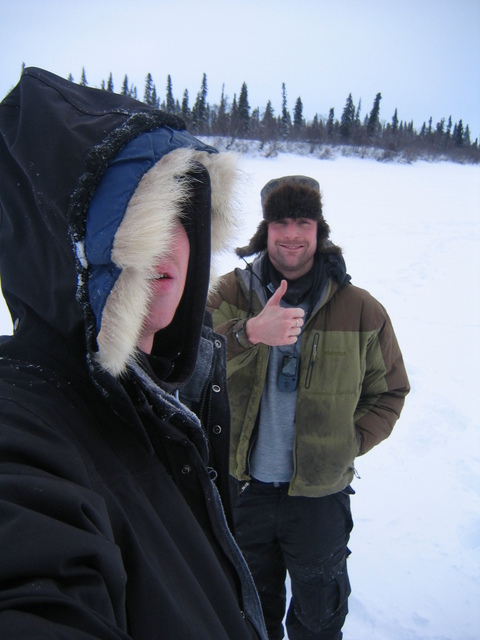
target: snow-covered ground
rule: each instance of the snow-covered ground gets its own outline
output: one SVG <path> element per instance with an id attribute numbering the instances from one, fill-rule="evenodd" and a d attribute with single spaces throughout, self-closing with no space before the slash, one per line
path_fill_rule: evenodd
<path id="1" fill-rule="evenodd" d="M 243 198 L 245 217 L 235 246 L 246 244 L 260 220 L 259 190 L 270 178 L 291 174 L 307 174 L 319 180 L 332 239 L 343 248 L 348 270 L 355 284 L 367 289 L 385 305 L 392 319 L 402 350 L 413 389 L 391 437 L 356 463 L 361 479 L 355 480 L 352 504 L 355 523 L 350 545 L 349 569 L 353 592 L 350 601 L 350 612 L 344 631 L 346 640 L 478 640 L 480 636 L 480 435 L 480 167 L 446 163 L 386 164 L 371 160 L 340 157 L 330 160 L 287 154 L 268 159 L 252 153 L 240 158 L 246 181 Z M 233 254 L 226 254 L 217 262 L 220 273 L 242 264 Z M 2 307 L 0 311 L 0 333 L 12 333 L 8 312 Z"/>

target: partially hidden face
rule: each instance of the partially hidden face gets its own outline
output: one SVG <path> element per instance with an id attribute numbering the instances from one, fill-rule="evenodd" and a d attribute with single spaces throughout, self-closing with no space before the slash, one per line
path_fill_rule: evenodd
<path id="1" fill-rule="evenodd" d="M 267 247 L 270 260 L 275 268 L 288 279 L 293 280 L 298 278 L 305 274 L 312 268 L 317 247 L 317 221 L 307 218 L 285 218 L 270 222 L 268 226 Z"/>
<path id="2" fill-rule="evenodd" d="M 171 238 L 171 246 L 169 252 L 155 266 L 154 274 L 150 277 L 151 291 L 151 298 L 148 311 L 143 326 L 138 346 L 146 353 L 150 353 L 152 348 L 154 336 L 156 332 L 168 326 L 172 321 L 183 294 L 188 268 L 190 252 L 190 246 L 187 234 L 181 222 L 176 222 Z"/>

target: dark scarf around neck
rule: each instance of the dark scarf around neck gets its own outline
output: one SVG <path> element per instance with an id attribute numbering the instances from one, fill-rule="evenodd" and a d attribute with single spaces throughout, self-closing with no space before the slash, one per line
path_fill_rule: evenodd
<path id="1" fill-rule="evenodd" d="M 351 278 L 346 272 L 346 266 L 342 254 L 330 253 L 326 254 L 316 253 L 313 268 L 298 279 L 291 280 L 283 276 L 272 264 L 267 253 L 263 262 L 262 277 L 269 298 L 280 285 L 282 279 L 286 279 L 288 286 L 287 291 L 283 297 L 286 303 L 293 306 L 298 306 L 308 299 L 310 301 L 309 305 L 310 309 L 318 299 L 327 283 L 329 278 L 335 278 L 341 286 L 349 282 Z"/>

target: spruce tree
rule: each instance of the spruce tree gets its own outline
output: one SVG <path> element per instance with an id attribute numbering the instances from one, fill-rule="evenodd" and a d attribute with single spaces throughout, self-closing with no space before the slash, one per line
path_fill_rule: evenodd
<path id="1" fill-rule="evenodd" d="M 451 116 L 449 116 L 447 127 L 445 134 L 445 146 L 449 146 L 450 140 L 451 142 L 452 132 L 452 127 L 453 125 Z"/>
<path id="2" fill-rule="evenodd" d="M 436 129 L 434 138 L 436 146 L 441 147 L 444 145 L 445 129 L 445 120 L 443 117 L 436 125 Z"/>
<path id="3" fill-rule="evenodd" d="M 250 137 L 255 140 L 258 140 L 260 135 L 260 110 L 257 106 L 251 113 L 250 122 Z"/>
<path id="4" fill-rule="evenodd" d="M 274 140 L 276 137 L 276 120 L 274 114 L 274 112 L 270 99 L 267 103 L 263 117 L 260 124 L 261 136 L 261 141 Z"/>
<path id="5" fill-rule="evenodd" d="M 148 105 L 152 105 L 153 95 L 154 86 L 152 76 L 150 72 L 148 72 L 146 77 L 143 102 Z"/>
<path id="6" fill-rule="evenodd" d="M 121 94 L 124 95 L 129 95 L 128 80 L 128 78 L 126 74 L 125 74 L 122 86 Z"/>
<path id="7" fill-rule="evenodd" d="M 78 83 L 82 86 L 87 86 L 88 84 L 86 77 L 85 69 L 83 66 L 82 71 L 82 73 L 80 83 Z"/>
<path id="8" fill-rule="evenodd" d="M 246 83 L 244 82 L 242 85 L 238 103 L 238 134 L 240 137 L 244 137 L 248 134 L 249 130 L 250 122 L 250 107 L 248 101 L 248 92 Z"/>
<path id="9" fill-rule="evenodd" d="M 217 115 L 216 128 L 218 135 L 224 136 L 228 135 L 228 121 L 229 119 L 227 111 L 227 102 L 224 91 L 224 85 L 222 85 L 222 91 L 221 96 L 220 103 Z"/>
<path id="10" fill-rule="evenodd" d="M 107 84 L 107 91 L 114 92 L 114 88 L 112 72 L 110 72 L 109 77 Z"/>
<path id="11" fill-rule="evenodd" d="M 298 97 L 295 105 L 293 126 L 296 138 L 299 139 L 301 138 L 304 130 L 305 122 L 303 116 L 303 105 L 302 101 L 300 97 Z"/>
<path id="12" fill-rule="evenodd" d="M 443 137 L 445 129 L 445 118 L 443 118 L 437 123 L 436 128 L 436 130 L 437 134 L 441 137 Z"/>
<path id="13" fill-rule="evenodd" d="M 282 136 L 285 140 L 288 136 L 290 131 L 291 125 L 291 118 L 287 108 L 287 101 L 286 88 L 285 83 L 282 83 L 282 104 L 281 127 Z"/>
<path id="14" fill-rule="evenodd" d="M 189 100 L 189 96 L 187 88 L 186 90 L 185 88 L 182 100 L 181 111 L 182 116 L 187 124 L 190 120 L 191 114 L 190 115 Z"/>
<path id="15" fill-rule="evenodd" d="M 157 96 L 156 87 L 154 83 L 153 85 L 150 101 L 151 102 L 147 103 L 156 108 L 158 108 L 159 104 L 159 99 Z"/>
<path id="16" fill-rule="evenodd" d="M 327 136 L 330 140 L 333 136 L 334 132 L 334 108 L 330 108 L 326 128 Z"/>
<path id="17" fill-rule="evenodd" d="M 453 138 L 454 140 L 455 146 L 459 147 L 463 147 L 464 141 L 464 129 L 462 120 L 461 120 L 455 125 L 454 130 Z"/>
<path id="18" fill-rule="evenodd" d="M 352 97 L 352 94 L 350 93 L 347 99 L 342 115 L 341 119 L 339 132 L 342 137 L 345 141 L 349 141 L 352 137 L 355 121 L 355 108 Z"/>
<path id="19" fill-rule="evenodd" d="M 314 116 L 312 123 L 309 129 L 309 133 L 310 139 L 313 144 L 319 143 L 324 140 L 325 134 L 325 128 L 324 124 L 322 120 L 317 113 Z"/>
<path id="20" fill-rule="evenodd" d="M 166 99 L 166 104 L 165 109 L 167 112 L 172 114 L 175 113 L 175 101 L 173 96 L 171 76 L 169 74 L 167 78 Z"/>
<path id="21" fill-rule="evenodd" d="M 360 116 L 361 110 L 361 99 L 360 99 L 356 110 L 355 117 L 355 126 L 356 128 L 360 128 L 361 126 Z"/>
<path id="22" fill-rule="evenodd" d="M 201 88 L 197 95 L 196 101 L 192 110 L 192 124 L 194 129 L 199 133 L 207 133 L 208 128 L 207 117 L 207 77 L 204 72 L 203 76 Z"/>
<path id="23" fill-rule="evenodd" d="M 394 114 L 392 118 L 392 132 L 395 136 L 396 135 L 398 131 L 399 123 L 397 109 L 396 107 Z"/>
<path id="24" fill-rule="evenodd" d="M 232 137 L 236 137 L 238 132 L 239 124 L 239 115 L 236 94 L 234 96 L 230 113 L 230 132 Z"/>
<path id="25" fill-rule="evenodd" d="M 368 137 L 372 140 L 376 137 L 379 131 L 380 127 L 380 118 L 379 120 L 380 107 L 381 93 L 377 93 L 374 102 L 371 112 L 368 119 L 367 127 L 367 131 Z"/>

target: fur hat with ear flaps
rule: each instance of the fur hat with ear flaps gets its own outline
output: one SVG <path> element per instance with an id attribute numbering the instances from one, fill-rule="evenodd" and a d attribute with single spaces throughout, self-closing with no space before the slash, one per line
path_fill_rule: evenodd
<path id="1" fill-rule="evenodd" d="M 326 244 L 330 231 L 329 227 L 322 215 L 322 203 L 319 183 L 312 178 L 300 175 L 295 175 L 272 179 L 264 186 L 261 192 L 261 202 L 263 213 L 263 219 L 247 246 L 236 249 L 236 254 L 242 258 L 259 253 L 267 248 L 268 223 L 286 218 L 308 218 L 318 222 L 317 246 L 317 252 L 331 252 L 333 245 Z"/>

